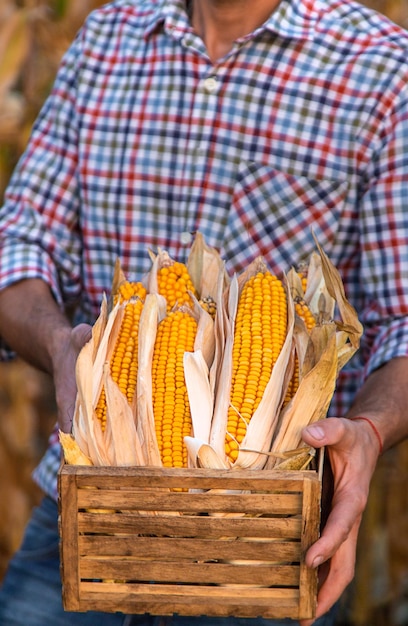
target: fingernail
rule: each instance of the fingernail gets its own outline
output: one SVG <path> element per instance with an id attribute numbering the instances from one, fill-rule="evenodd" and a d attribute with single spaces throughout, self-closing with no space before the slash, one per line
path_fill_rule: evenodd
<path id="1" fill-rule="evenodd" d="M 316 568 L 322 564 L 324 560 L 324 558 L 320 555 L 316 557 L 315 558 L 312 563 L 312 568 Z"/>
<path id="2" fill-rule="evenodd" d="M 324 439 L 325 435 L 324 429 L 319 426 L 315 425 L 310 425 L 312 426 L 307 427 L 306 431 L 307 430 L 308 434 L 315 438 L 315 439 L 320 440 Z"/>

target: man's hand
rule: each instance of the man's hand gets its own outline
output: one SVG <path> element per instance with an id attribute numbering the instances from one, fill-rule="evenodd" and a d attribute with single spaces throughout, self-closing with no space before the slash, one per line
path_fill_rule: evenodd
<path id="1" fill-rule="evenodd" d="M 71 431 L 76 396 L 75 367 L 76 359 L 82 347 L 91 337 L 91 327 L 85 324 L 78 325 L 73 330 L 69 321 L 52 296 L 49 286 L 40 279 L 25 279 L 5 289 L 0 292 L 0 333 L 10 347 L 29 363 L 52 375 L 54 383 L 60 427 L 65 432 Z"/>
<path id="2" fill-rule="evenodd" d="M 306 555 L 306 564 L 311 567 L 319 567 L 319 577 L 320 585 L 316 618 L 325 614 L 335 603 L 352 580 L 354 575 L 358 532 L 363 512 L 367 502 L 370 482 L 375 468 L 379 452 L 378 441 L 368 423 L 359 420 L 353 421 L 343 418 L 328 418 L 303 429 L 303 441 L 317 449 L 325 445 L 333 475 L 333 494 L 330 512 L 319 539 L 311 546 Z M 315 620 L 302 620 L 300 626 L 310 626 Z"/>
<path id="3" fill-rule="evenodd" d="M 75 377 L 75 366 L 77 357 L 81 349 L 91 337 L 92 331 L 92 327 L 86 324 L 81 324 L 71 329 L 64 329 L 58 340 L 58 346 L 54 349 L 53 358 L 53 376 L 58 414 L 58 420 L 60 427 L 63 432 L 71 432 L 77 391 Z"/>

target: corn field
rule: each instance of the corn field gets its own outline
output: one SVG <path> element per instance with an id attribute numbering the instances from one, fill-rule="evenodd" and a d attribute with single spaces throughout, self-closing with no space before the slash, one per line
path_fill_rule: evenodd
<path id="1" fill-rule="evenodd" d="M 50 89 L 61 57 L 88 13 L 104 3 L 97 0 L 1 0 L 0 7 L 0 199 L 14 167 L 25 146 L 33 123 Z M 339 623 L 343 626 L 408 626 L 408 440 L 382 457 L 373 480 L 371 494 L 360 536 L 356 575 Z M 18 547 L 26 521 L 40 494 L 31 481 L 31 472 L 46 447 L 48 435 L 55 421 L 55 409 L 52 384 L 49 378 L 19 360 L 0 364 L 0 485 L 2 496 L 0 503 L 0 580 L 3 575 L 11 554 Z M 408 28 L 408 0 L 365 0 L 365 4 L 385 14 L 404 28 Z"/>

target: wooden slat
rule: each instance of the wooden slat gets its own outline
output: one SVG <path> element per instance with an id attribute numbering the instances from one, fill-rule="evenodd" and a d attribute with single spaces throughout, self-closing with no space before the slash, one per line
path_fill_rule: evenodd
<path id="1" fill-rule="evenodd" d="M 101 580 L 108 580 L 149 582 L 154 581 L 155 585 L 160 583 L 217 584 L 240 584 L 246 587 L 250 584 L 263 586 L 294 587 L 299 587 L 299 565 L 272 565 L 261 563 L 254 565 L 252 561 L 245 564 L 232 564 L 208 562 L 192 563 L 183 563 L 182 567 L 177 567 L 167 561 L 137 561 L 96 558 L 85 558 L 81 562 L 81 579 L 90 580 L 97 578 Z"/>
<path id="2" fill-rule="evenodd" d="M 308 594 L 301 594 L 300 598 L 299 613 L 299 617 L 314 615 L 316 608 L 316 601 L 318 578 L 317 570 L 306 567 L 304 558 L 308 549 L 319 537 L 320 514 L 320 507 L 321 483 L 313 481 L 305 481 L 303 492 L 303 511 L 302 518 L 304 521 L 304 527 L 301 536 L 301 540 L 302 558 L 300 568 L 300 587 L 308 590 Z"/>
<path id="3" fill-rule="evenodd" d="M 300 516 L 283 517 L 265 517 L 241 518 L 197 516 L 166 516 L 143 518 L 136 512 L 129 512 L 121 511 L 117 513 L 100 513 L 78 512 L 78 529 L 80 533 L 107 534 L 111 533 L 135 535 L 146 534 L 147 525 L 151 535 L 163 535 L 191 537 L 199 536 L 204 537 L 235 536 L 287 538 L 299 538 L 302 527 L 302 521 Z"/>
<path id="4" fill-rule="evenodd" d="M 100 507 L 104 509 L 109 508 L 114 509 L 148 511 L 157 511 L 225 513 L 231 513 L 261 514 L 271 510 L 276 514 L 294 515 L 302 513 L 302 498 L 301 493 L 279 494 L 241 494 L 237 495 L 225 494 L 197 494 L 174 492 L 163 493 L 152 490 L 144 492 L 119 491 L 80 489 L 78 493 L 78 508 L 84 509 Z"/>
<path id="5" fill-rule="evenodd" d="M 93 487 L 99 488 L 103 485 L 104 490 L 114 489 L 159 488 L 165 487 L 170 488 L 183 487 L 191 489 L 195 488 L 204 490 L 218 488 L 223 484 L 230 489 L 259 491 L 272 488 L 277 491 L 298 491 L 302 489 L 303 480 L 305 476 L 313 480 L 318 478 L 315 471 L 296 472 L 290 471 L 260 470 L 215 470 L 142 467 L 93 467 L 64 465 L 61 470 L 62 475 L 76 474 L 78 488 Z"/>
<path id="6" fill-rule="evenodd" d="M 78 540 L 80 556 L 93 556 L 98 555 L 108 557 L 118 556 L 151 559 L 189 561 L 195 560 L 202 561 L 213 559 L 222 560 L 234 558 L 261 561 L 279 562 L 300 561 L 301 549 L 300 542 L 290 541 L 291 542 L 269 540 L 252 542 L 231 540 L 205 540 L 197 538 L 191 539 L 178 538 L 144 537 L 100 536 L 80 536 Z"/>
<path id="7" fill-rule="evenodd" d="M 62 584 L 62 593 L 64 602 L 69 602 L 72 611 L 78 611 L 80 606 L 79 589 L 79 571 L 78 548 L 78 520 L 76 515 L 74 514 L 77 509 L 77 497 L 78 493 L 76 482 L 75 475 L 71 475 L 62 480 L 59 476 L 59 532 L 63 540 L 60 545 Z"/>
<path id="8" fill-rule="evenodd" d="M 299 593 L 297 589 L 271 589 L 253 588 L 245 590 L 238 587 L 190 586 L 186 585 L 178 586 L 153 585 L 147 586 L 137 585 L 133 588 L 127 584 L 125 593 L 117 593 L 104 590 L 103 594 L 91 591 L 97 586 L 90 583 L 83 583 L 80 588 L 84 603 L 93 610 L 112 611 L 112 607 L 117 606 L 119 597 L 123 611 L 131 613 L 142 613 L 149 612 L 155 615 L 169 615 L 175 612 L 181 615 L 235 616 L 240 617 L 256 617 L 263 614 L 268 619 L 290 617 L 296 618 L 298 613 Z"/>

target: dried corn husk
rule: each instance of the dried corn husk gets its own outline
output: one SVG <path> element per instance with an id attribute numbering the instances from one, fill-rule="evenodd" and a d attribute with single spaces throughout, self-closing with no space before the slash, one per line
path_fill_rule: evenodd
<path id="1" fill-rule="evenodd" d="M 209 440 L 214 404 L 214 397 L 211 389 L 209 377 L 209 368 L 201 350 L 197 350 L 192 353 L 188 352 L 184 353 L 184 372 L 190 407 L 194 436 L 200 440 L 206 442 Z M 190 457 L 194 457 L 190 451 Z"/>
<path id="2" fill-rule="evenodd" d="M 140 320 L 139 331 L 139 345 L 138 354 L 139 364 L 136 396 L 137 431 L 147 465 L 162 466 L 154 426 L 151 372 L 152 358 L 158 322 L 165 316 L 166 304 L 163 298 L 157 294 L 147 294 Z"/>
<path id="3" fill-rule="evenodd" d="M 248 426 L 246 435 L 241 445 L 238 457 L 232 466 L 225 454 L 225 437 L 227 426 L 227 418 L 230 396 L 232 365 L 232 352 L 234 337 L 234 326 L 239 297 L 247 280 L 258 272 L 268 270 L 262 258 L 257 258 L 239 277 L 235 276 L 230 283 L 226 300 L 227 306 L 227 314 L 224 318 L 224 326 L 225 340 L 219 379 L 210 436 L 208 443 L 214 451 L 210 453 L 201 454 L 199 446 L 196 452 L 196 463 L 215 463 L 217 467 L 221 467 L 262 468 L 266 461 L 265 453 L 269 451 L 275 423 L 285 391 L 286 371 L 290 358 L 294 320 L 293 306 L 288 306 L 288 319 L 286 340 L 273 370 L 261 401 Z M 291 301 L 290 292 L 287 297 Z"/>
<path id="4" fill-rule="evenodd" d="M 217 302 L 218 298 L 218 284 L 219 276 L 222 276 L 223 290 L 228 286 L 230 280 L 225 268 L 224 262 L 216 249 L 207 245 L 202 234 L 198 232 L 192 245 L 187 262 L 187 268 L 195 288 L 201 298 L 211 298 Z"/>
<path id="5" fill-rule="evenodd" d="M 78 391 L 78 399 L 73 424 L 73 434 L 82 451 L 89 456 L 94 465 L 136 465 L 145 464 L 132 410 L 123 394 L 110 376 L 109 367 L 110 358 L 119 332 L 123 316 L 124 304 L 117 304 L 106 319 L 105 304 L 101 311 L 101 318 L 95 323 L 96 333 L 80 352 L 76 366 L 76 375 Z M 94 412 L 103 386 L 105 388 L 107 407 L 107 417 L 106 428 L 103 432 L 101 425 Z"/>
<path id="6" fill-rule="evenodd" d="M 198 323 L 193 353 L 184 353 L 184 365 L 186 384 L 189 395 L 193 426 L 199 429 L 200 434 L 209 430 L 211 420 L 213 403 L 211 391 L 209 385 L 209 368 L 214 352 L 213 329 L 214 323 L 210 315 L 196 303 L 193 309 L 189 307 L 179 307 L 185 312 L 194 317 Z M 154 325 L 149 323 L 150 329 L 145 332 L 142 327 L 140 334 L 144 337 L 139 347 L 140 359 L 138 386 L 138 432 L 144 450 L 148 450 L 148 456 L 149 464 L 161 466 L 160 454 L 155 433 L 155 425 L 153 405 L 151 367 L 154 344 L 154 338 L 150 330 Z M 153 304 L 154 299 L 158 302 L 161 297 L 156 294 L 151 294 L 147 297 Z"/>
<path id="7" fill-rule="evenodd" d="M 224 266 L 217 252 L 206 245 L 202 236 L 198 235 L 193 245 L 188 264 L 198 296 L 191 295 L 191 304 L 181 306 L 198 320 L 198 328 L 194 351 L 184 355 L 184 368 L 193 422 L 193 434 L 185 439 L 194 466 L 216 468 L 240 467 L 247 468 L 277 467 L 290 450 L 295 455 L 298 467 L 309 461 L 299 451 L 302 427 L 325 416 L 333 394 L 338 373 L 358 348 L 362 329 L 356 313 L 346 300 L 340 276 L 317 243 L 318 252 L 312 255 L 308 268 L 308 281 L 305 293 L 298 274 L 293 269 L 287 275 L 288 329 L 286 339 L 261 401 L 249 424 L 236 461 L 232 464 L 226 457 L 224 448 L 231 383 L 232 352 L 235 319 L 239 296 L 246 281 L 256 273 L 267 269 L 262 258 L 255 259 L 246 270 L 229 281 L 226 277 Z M 149 291 L 140 321 L 139 361 L 137 389 L 131 408 L 111 377 L 108 365 L 122 320 L 124 305 L 118 304 L 109 311 L 106 298 L 102 302 L 100 315 L 94 327 L 91 341 L 82 350 L 77 362 L 78 395 L 74 421 L 73 434 L 81 450 L 95 465 L 126 464 L 161 465 L 155 433 L 152 396 L 151 365 L 157 325 L 166 313 L 166 300 L 157 293 L 157 272 L 159 268 L 173 262 L 167 252 L 159 249 L 157 256 L 150 252 L 153 267 L 144 280 Z M 295 314 L 292 297 L 304 297 L 318 323 L 310 332 Z M 103 385 L 107 388 L 107 425 L 104 433 L 93 412 Z M 294 369 L 295 358 L 300 364 L 300 384 L 293 399 L 282 409 L 283 400 Z M 215 300 L 217 306 L 215 320 L 199 305 L 200 289 Z M 113 295 L 126 278 L 117 260 L 112 286 Z M 336 305 L 340 313 L 340 320 L 332 320 Z"/>
<path id="8" fill-rule="evenodd" d="M 306 344 L 304 331 L 294 335 L 298 340 L 297 347 L 301 365 L 299 388 L 289 404 L 282 410 L 270 451 L 280 454 L 297 449 L 302 443 L 301 432 L 304 427 L 313 422 L 325 418 L 335 389 L 338 373 L 359 347 L 359 341 L 363 329 L 355 310 L 347 301 L 340 275 L 316 241 L 319 252 L 320 262 L 314 254 L 310 278 L 312 287 L 306 289 L 305 297 L 309 294 L 310 304 L 318 318 L 318 325 L 312 329 Z M 334 310 L 333 302 L 337 306 L 341 317 L 340 321 L 328 321 L 328 312 Z M 270 469 L 279 465 L 278 455 L 268 457 L 266 467 Z"/>
<path id="9" fill-rule="evenodd" d="M 78 444 L 74 438 L 72 434 L 65 433 L 60 430 L 59 433 L 59 439 L 63 450 L 64 458 L 66 463 L 72 465 L 80 465 L 93 466 L 92 461 L 83 453 Z"/>

